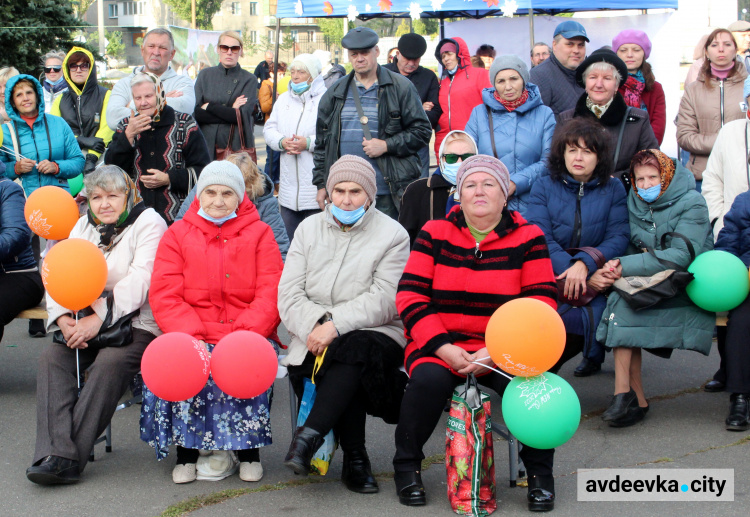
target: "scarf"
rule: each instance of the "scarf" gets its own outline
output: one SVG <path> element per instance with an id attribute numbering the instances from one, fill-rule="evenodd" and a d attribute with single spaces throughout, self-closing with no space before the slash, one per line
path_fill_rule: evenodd
<path id="1" fill-rule="evenodd" d="M 514 111 L 517 108 L 522 105 L 528 100 L 529 96 L 528 90 L 524 88 L 524 90 L 520 97 L 513 101 L 508 101 L 501 98 L 495 89 L 494 96 L 497 101 L 498 101 L 510 112 Z"/>
<path id="2" fill-rule="evenodd" d="M 160 78 L 151 72 L 140 71 L 138 74 L 146 75 L 154 84 L 157 102 L 156 111 L 151 119 L 155 122 L 160 122 L 160 115 L 166 105 L 166 95 L 163 84 Z"/>
<path id="3" fill-rule="evenodd" d="M 659 196 L 663 195 L 669 186 L 675 174 L 675 163 L 665 154 L 657 149 L 649 149 L 638 152 L 638 154 L 643 153 L 647 153 L 656 158 L 659 166 L 661 190 Z M 634 173 L 634 167 L 631 166 L 630 172 L 631 188 L 635 191 L 637 196 L 642 199 L 638 193 Z"/>
<path id="4" fill-rule="evenodd" d="M 133 224 L 141 213 L 147 208 L 143 202 L 135 184 L 131 178 L 123 171 L 123 175 L 127 184 L 126 199 L 126 205 L 124 210 L 116 222 L 112 224 L 105 224 L 98 220 L 91 210 L 90 204 L 87 213 L 88 221 L 101 235 L 98 246 L 103 252 L 107 252 L 113 248 L 120 239 L 126 228 Z"/>
<path id="5" fill-rule="evenodd" d="M 640 108 L 643 106 L 642 98 L 642 94 L 645 88 L 645 80 L 641 71 L 640 70 L 635 74 L 629 74 L 625 83 L 620 89 L 620 93 L 622 94 L 626 104 L 631 107 Z"/>
<path id="6" fill-rule="evenodd" d="M 57 93 L 64 90 L 68 88 L 68 84 L 65 80 L 64 76 L 62 76 L 57 82 L 53 83 L 45 79 L 43 83 L 43 88 L 49 92 L 53 93 Z"/>
<path id="7" fill-rule="evenodd" d="M 603 116 L 612 103 L 614 99 L 614 97 L 607 102 L 604 106 L 596 105 L 587 95 L 586 100 L 586 106 L 599 120 Z"/>

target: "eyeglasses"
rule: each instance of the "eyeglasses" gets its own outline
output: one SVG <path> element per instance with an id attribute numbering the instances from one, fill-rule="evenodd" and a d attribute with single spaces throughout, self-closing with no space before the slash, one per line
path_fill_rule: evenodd
<path id="1" fill-rule="evenodd" d="M 70 65 L 69 68 L 70 71 L 78 70 L 83 71 L 87 71 L 91 68 L 89 63 L 83 63 L 85 64 Z"/>
<path id="2" fill-rule="evenodd" d="M 230 46 L 222 44 L 223 45 L 219 45 L 219 50 L 224 53 L 229 53 L 230 51 L 233 53 L 239 53 L 242 47 L 238 46 Z"/>
<path id="3" fill-rule="evenodd" d="M 62 66 L 53 66 L 49 67 L 44 67 L 44 72 L 47 73 L 53 73 L 60 72 L 62 68 Z"/>
<path id="4" fill-rule="evenodd" d="M 458 154 L 449 154 L 444 154 L 443 157 L 447 164 L 456 164 L 459 158 L 463 161 L 465 161 L 469 158 L 475 155 L 474 153 Z"/>

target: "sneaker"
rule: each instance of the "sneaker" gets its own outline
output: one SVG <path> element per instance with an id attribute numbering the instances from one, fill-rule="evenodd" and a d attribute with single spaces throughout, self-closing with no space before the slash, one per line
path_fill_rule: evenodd
<path id="1" fill-rule="evenodd" d="M 260 481 L 264 473 L 263 468 L 260 462 L 241 462 L 239 467 L 240 471 L 239 476 L 241 480 L 248 482 L 255 482 Z"/>
<path id="2" fill-rule="evenodd" d="M 173 482 L 177 484 L 183 484 L 192 482 L 196 480 L 196 463 L 189 463 L 187 464 L 179 464 L 174 467 L 172 474 Z"/>
<path id="3" fill-rule="evenodd" d="M 200 456 L 197 465 L 197 480 L 219 481 L 237 472 L 238 466 L 238 461 L 233 451 L 213 451 L 210 456 Z"/>

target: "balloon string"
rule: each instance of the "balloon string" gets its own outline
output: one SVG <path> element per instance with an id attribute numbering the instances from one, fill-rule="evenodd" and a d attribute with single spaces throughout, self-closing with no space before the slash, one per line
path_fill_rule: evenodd
<path id="1" fill-rule="evenodd" d="M 475 364 L 491 370 L 502 375 L 511 380 L 515 377 L 513 377 L 500 370 L 482 363 L 481 363 L 479 359 L 478 361 L 472 361 L 471 364 Z"/>
<path id="2" fill-rule="evenodd" d="M 0 146 L 0 151 L 5 153 L 13 157 L 19 157 L 23 159 L 29 159 L 21 154 L 16 152 L 5 146 Z"/>
<path id="3" fill-rule="evenodd" d="M 79 350 L 80 349 L 76 348 L 76 367 L 77 387 L 80 396 L 80 388 L 81 390 L 80 381 L 80 369 L 79 354 Z M 75 316 L 76 326 L 78 322 L 78 313 L 76 310 L 75 315 Z"/>

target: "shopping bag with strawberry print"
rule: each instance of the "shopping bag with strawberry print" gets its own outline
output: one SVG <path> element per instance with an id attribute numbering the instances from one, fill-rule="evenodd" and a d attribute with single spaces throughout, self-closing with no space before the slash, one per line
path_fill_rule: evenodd
<path id="1" fill-rule="evenodd" d="M 459 515 L 478 516 L 487 516 L 497 509 L 491 422 L 490 401 L 489 395 L 480 391 L 475 376 L 472 374 L 467 377 L 466 383 L 456 388 L 452 397 L 446 432 L 446 449 L 447 493 L 453 511 Z"/>

